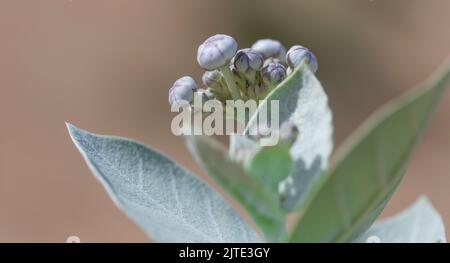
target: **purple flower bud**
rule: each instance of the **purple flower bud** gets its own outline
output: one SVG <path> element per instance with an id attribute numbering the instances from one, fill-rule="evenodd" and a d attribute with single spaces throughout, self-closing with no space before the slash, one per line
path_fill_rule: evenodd
<path id="1" fill-rule="evenodd" d="M 251 48 L 256 51 L 260 53 L 265 58 L 263 59 L 271 58 L 269 57 L 277 58 L 283 61 L 285 58 L 286 50 L 284 46 L 278 41 L 270 39 L 264 39 L 256 41 Z"/>
<path id="2" fill-rule="evenodd" d="M 221 34 L 217 34 L 209 38 L 203 43 L 198 47 L 197 58 L 199 65 L 203 68 L 207 70 L 214 70 L 219 68 L 227 64 L 235 54 L 237 50 L 237 44 L 235 40 L 231 37 L 226 35 Z"/>
<path id="3" fill-rule="evenodd" d="M 252 49 L 248 48 L 244 49 L 239 50 L 233 58 L 232 62 L 234 66 L 234 67 L 237 71 L 238 72 L 245 75 L 246 73 L 259 71 L 258 70 L 262 68 L 263 62 L 263 58 L 260 53 L 259 53 Z"/>
<path id="4" fill-rule="evenodd" d="M 283 81 L 286 76 L 286 70 L 285 66 L 280 63 L 275 62 L 271 62 L 262 68 L 261 72 L 264 83 L 269 86 L 273 86 L 278 84 Z"/>
<path id="5" fill-rule="evenodd" d="M 191 103 L 193 99 L 193 94 L 195 93 L 193 92 L 197 90 L 197 85 L 194 79 L 188 76 L 184 76 L 176 81 L 175 82 L 169 91 L 169 103 L 172 105 L 177 104 L 181 104 L 182 102 L 186 102 Z"/>
<path id="6" fill-rule="evenodd" d="M 263 65 L 263 67 L 267 66 L 270 63 L 278 63 L 282 64 L 282 61 L 278 60 L 280 59 L 270 57 L 270 58 L 265 59 Z"/>
<path id="7" fill-rule="evenodd" d="M 308 64 L 308 65 L 312 72 L 316 72 L 318 68 L 318 64 L 317 60 L 315 56 L 310 50 L 305 47 L 298 45 L 294 45 L 296 46 L 291 47 L 287 53 L 286 55 L 286 59 L 287 63 L 291 68 L 295 68 L 305 59 Z"/>

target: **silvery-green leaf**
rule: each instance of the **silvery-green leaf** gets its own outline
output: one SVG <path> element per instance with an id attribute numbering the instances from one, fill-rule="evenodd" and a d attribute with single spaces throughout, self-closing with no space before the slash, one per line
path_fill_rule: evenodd
<path id="1" fill-rule="evenodd" d="M 68 128 L 73 141 L 96 177 L 102 184 L 114 202 L 153 239 L 160 242 L 254 242 L 259 240 L 257 235 L 219 195 L 193 175 L 162 154 L 137 142 L 123 138 L 97 135 L 79 129 L 68 123 Z"/>
<path id="2" fill-rule="evenodd" d="M 285 235 L 284 222 L 285 224 L 285 213 L 280 209 L 278 201 L 278 195 L 272 191 L 258 178 L 253 177 L 244 170 L 243 164 L 230 159 L 225 148 L 217 142 L 211 138 L 206 136 L 186 136 L 186 142 L 189 149 L 199 164 L 208 174 L 215 181 L 246 210 L 249 216 L 260 229 L 268 240 L 273 242 L 278 240 Z"/>
<path id="3" fill-rule="evenodd" d="M 372 227 L 355 241 L 363 243 L 368 242 L 395 243 L 439 243 L 446 242 L 445 230 L 443 222 L 441 217 L 426 197 L 421 197 L 410 207 L 406 210 L 390 218 L 386 219 L 374 224 Z"/>
<path id="4" fill-rule="evenodd" d="M 301 200 L 306 194 L 308 187 L 327 169 L 328 161 L 330 155 L 333 147 L 332 135 L 333 131 L 332 122 L 332 114 L 328 104 L 328 99 L 319 81 L 310 70 L 307 64 L 303 63 L 290 74 L 288 78 L 277 86 L 266 98 L 259 106 L 259 110 L 268 109 L 267 116 L 270 122 L 271 101 L 279 100 L 279 123 L 289 120 L 295 124 L 299 130 L 299 134 L 298 138 L 291 148 L 291 155 L 294 161 L 294 168 L 292 173 L 286 180 L 286 198 L 283 205 L 285 209 L 292 210 Z M 250 120 L 247 128 L 247 132 L 255 128 L 257 124 L 258 111 Z"/>
<path id="5" fill-rule="evenodd" d="M 412 90 L 387 104 L 368 119 L 339 149 L 335 162 L 328 172 L 321 176 L 320 180 L 311 187 L 310 194 L 298 209 L 300 216 L 291 235 L 290 242 L 348 242 L 367 230 L 385 206 L 402 178 L 414 147 L 418 144 L 443 94 L 449 86 L 450 74 L 450 63 L 422 88 Z"/>

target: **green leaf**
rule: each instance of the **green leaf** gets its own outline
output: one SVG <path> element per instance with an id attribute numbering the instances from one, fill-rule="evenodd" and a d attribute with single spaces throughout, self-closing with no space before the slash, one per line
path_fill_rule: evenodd
<path id="1" fill-rule="evenodd" d="M 450 64 L 444 70 L 429 82 L 424 88 L 416 89 L 390 102 L 366 121 L 344 144 L 337 155 L 336 162 L 328 173 L 312 187 L 311 195 L 299 207 L 300 217 L 292 233 L 290 241 L 295 242 L 346 242 L 366 230 L 373 222 L 382 210 L 402 178 L 412 151 L 419 141 L 443 94 L 447 87 L 450 76 Z"/>
<path id="2" fill-rule="evenodd" d="M 260 147 L 253 155 L 246 164 L 246 171 L 254 177 L 262 181 L 278 199 L 280 183 L 291 173 L 293 166 L 293 162 L 289 152 L 290 148 L 290 144 L 281 140 L 277 145 Z"/>
<path id="3" fill-rule="evenodd" d="M 366 232 L 355 241 L 362 243 L 369 242 L 373 240 L 382 243 L 439 243 L 446 242 L 445 231 L 444 225 L 441 217 L 426 197 L 421 197 L 410 207 L 406 210 L 392 217 L 375 224 Z"/>
<path id="4" fill-rule="evenodd" d="M 252 220 L 262 231 L 269 241 L 277 241 L 285 235 L 284 225 L 285 219 L 285 214 L 279 207 L 277 200 L 278 196 L 268 189 L 261 180 L 253 177 L 245 172 L 241 164 L 230 159 L 225 148 L 216 141 L 206 136 L 186 136 L 186 141 L 189 149 L 200 165 L 219 185 L 245 209 Z"/>
<path id="5" fill-rule="evenodd" d="M 285 192 L 283 193 L 286 197 L 282 205 L 287 210 L 292 210 L 306 195 L 310 185 L 317 180 L 322 173 L 327 169 L 329 157 L 333 147 L 332 135 L 333 131 L 332 122 L 332 114 L 328 104 L 328 98 L 320 83 L 306 64 L 302 64 L 296 69 L 281 83 L 273 90 L 259 106 L 258 111 L 252 116 L 246 130 L 246 134 L 257 127 L 257 122 L 258 114 L 266 108 L 268 111 L 267 116 L 271 124 L 271 101 L 279 100 L 279 122 L 280 124 L 288 120 L 295 124 L 299 131 L 299 136 L 290 151 L 294 164 L 293 170 L 291 174 L 285 181 Z"/>
<path id="6" fill-rule="evenodd" d="M 153 239 L 160 242 L 256 242 L 261 241 L 257 235 L 219 195 L 189 172 L 179 166 L 173 161 L 156 151 L 134 141 L 122 138 L 97 135 L 82 130 L 70 124 L 66 124 L 73 141 L 97 179 L 102 183 L 112 200 Z"/>

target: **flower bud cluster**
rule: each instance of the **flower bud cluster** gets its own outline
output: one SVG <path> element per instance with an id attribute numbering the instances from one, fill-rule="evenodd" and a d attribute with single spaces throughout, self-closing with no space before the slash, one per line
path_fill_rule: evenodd
<path id="1" fill-rule="evenodd" d="M 317 60 L 313 53 L 306 48 L 299 45 L 292 46 L 287 52 L 281 42 L 270 39 L 264 39 L 256 41 L 251 47 L 238 50 L 238 44 L 232 37 L 222 34 L 217 34 L 207 39 L 198 47 L 197 58 L 197 62 L 202 68 L 206 70 L 202 77 L 202 81 L 205 87 L 199 90 L 196 83 L 191 77 L 184 76 L 175 82 L 169 92 L 169 103 L 172 105 L 182 102 L 192 103 L 193 98 L 197 95 L 201 95 L 206 99 L 215 99 L 223 103 L 227 100 L 235 100 L 239 99 L 246 100 L 261 100 L 274 88 L 285 79 L 290 72 L 295 68 L 299 66 L 301 62 L 305 60 L 314 73 L 317 69 Z"/>

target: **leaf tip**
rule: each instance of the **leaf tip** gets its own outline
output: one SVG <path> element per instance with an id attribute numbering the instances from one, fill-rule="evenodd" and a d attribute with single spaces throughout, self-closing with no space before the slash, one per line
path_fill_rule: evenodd
<path id="1" fill-rule="evenodd" d="M 71 138 L 74 139 L 75 136 L 74 136 L 76 132 L 78 129 L 78 128 L 69 122 L 65 121 L 65 124 Z"/>
<path id="2" fill-rule="evenodd" d="M 415 206 L 420 207 L 429 207 L 434 213 L 439 214 L 437 210 L 432 203 L 428 196 L 424 195 L 420 195 L 415 202 L 410 206 L 415 207 Z"/>
<path id="3" fill-rule="evenodd" d="M 90 133 L 77 127 L 74 125 L 68 122 L 65 122 L 65 124 L 68 130 L 70 136 L 73 142 L 77 148 L 81 151 L 83 147 L 81 146 L 80 141 L 82 141 L 84 136 L 85 138 L 87 134 L 88 136 Z"/>
<path id="4" fill-rule="evenodd" d="M 77 129 L 74 125 L 69 122 L 65 121 L 66 128 L 68 129 L 70 135 L 71 134 L 72 134 L 75 129 Z"/>

